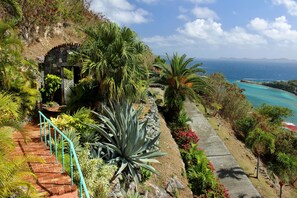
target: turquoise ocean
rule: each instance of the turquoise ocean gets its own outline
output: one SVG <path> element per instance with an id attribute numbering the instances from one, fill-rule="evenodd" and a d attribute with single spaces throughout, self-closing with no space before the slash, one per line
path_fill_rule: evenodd
<path id="1" fill-rule="evenodd" d="M 220 59 L 216 59 L 212 60 L 208 59 L 202 59 L 197 61 L 203 63 L 202 68 L 206 70 L 207 74 L 211 74 L 216 72 L 220 72 L 225 76 L 228 81 L 239 84 L 237 85 L 244 89 L 244 93 L 249 101 L 256 107 L 264 103 L 274 105 L 286 107 L 292 110 L 294 115 L 291 117 L 285 119 L 285 121 L 293 123 L 297 126 L 297 96 L 293 94 L 280 90 L 260 85 L 251 84 L 239 82 L 242 79 L 256 81 L 268 81 L 291 80 L 297 80 L 297 61 L 279 60 L 258 60 Z"/>

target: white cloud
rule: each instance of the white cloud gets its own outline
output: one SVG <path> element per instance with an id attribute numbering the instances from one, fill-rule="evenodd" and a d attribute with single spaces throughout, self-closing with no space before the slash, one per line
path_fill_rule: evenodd
<path id="1" fill-rule="evenodd" d="M 137 0 L 138 2 L 142 2 L 147 4 L 151 4 L 156 2 L 159 0 Z"/>
<path id="2" fill-rule="evenodd" d="M 202 4 L 207 4 L 216 2 L 216 0 L 189 0 L 193 3 Z"/>
<path id="3" fill-rule="evenodd" d="M 93 11 L 102 13 L 104 15 L 109 19 L 120 24 L 147 23 L 149 20 L 150 13 L 145 10 L 141 8 L 138 8 L 130 3 L 126 0 L 92 0 L 90 6 L 90 7 Z"/>
<path id="4" fill-rule="evenodd" d="M 275 20 L 271 22 L 258 18 L 251 20 L 248 26 L 253 29 L 257 31 L 262 35 L 270 39 L 280 45 L 289 44 L 297 44 L 297 31 L 292 29 L 292 27 L 288 22 L 285 16 L 280 16 L 282 17 L 275 18 Z M 266 25 L 259 25 L 260 23 L 264 24 Z"/>
<path id="5" fill-rule="evenodd" d="M 206 20 L 204 19 L 195 19 L 197 20 L 191 22 L 187 22 L 183 27 L 177 29 L 178 32 L 187 37 L 189 37 L 195 39 L 201 39 L 206 40 L 210 43 L 215 43 L 218 39 L 223 33 L 223 31 L 221 27 L 221 24 L 216 22 L 211 19 Z"/>
<path id="6" fill-rule="evenodd" d="M 181 20 L 187 21 L 191 20 L 190 19 L 187 15 L 181 14 L 180 15 L 179 14 L 177 18 Z"/>
<path id="7" fill-rule="evenodd" d="M 188 38 L 201 42 L 202 41 L 214 45 L 224 45 L 228 44 L 245 45 L 258 45 L 266 43 L 266 40 L 262 36 L 255 34 L 248 33 L 244 28 L 236 27 L 230 30 L 231 31 L 226 31 L 222 29 L 222 24 L 215 21 L 211 19 L 196 19 L 195 21 L 189 22 L 182 27 L 177 30 L 178 32 Z"/>
<path id="8" fill-rule="evenodd" d="M 246 31 L 244 28 L 238 27 L 236 27 L 231 30 L 227 32 L 224 33 L 224 37 L 227 43 L 229 43 L 239 45 L 247 46 L 247 45 L 251 46 L 252 45 L 256 46 L 262 44 L 266 44 L 266 40 L 261 36 L 256 34 L 251 34 L 247 32 Z"/>
<path id="9" fill-rule="evenodd" d="M 259 31 L 264 30 L 267 28 L 268 24 L 266 20 L 262 19 L 257 17 L 257 18 L 254 19 L 249 22 L 251 23 L 247 26 L 252 28 Z"/>
<path id="10" fill-rule="evenodd" d="M 212 10 L 206 7 L 195 7 L 192 11 L 192 12 L 197 18 L 208 19 L 218 19 L 218 17 L 215 11 Z"/>
<path id="11" fill-rule="evenodd" d="M 285 6 L 288 11 L 289 14 L 295 16 L 297 16 L 297 2 L 293 0 L 272 0 L 275 5 L 281 5 Z"/>

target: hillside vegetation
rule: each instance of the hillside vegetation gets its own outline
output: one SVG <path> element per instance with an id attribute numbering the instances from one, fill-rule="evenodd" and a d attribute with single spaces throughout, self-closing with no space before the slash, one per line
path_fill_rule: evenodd
<path id="1" fill-rule="evenodd" d="M 49 37 L 61 26 L 66 27 L 72 25 L 76 28 L 86 27 L 100 22 L 106 20 L 100 13 L 96 13 L 96 14 L 89 10 L 89 5 L 83 0 L 29 0 L 31 1 L 23 0 L 2 0 L 0 3 L 0 19 L 12 26 L 15 27 L 21 39 L 28 43 L 28 44 L 33 42 L 41 36 L 45 37 Z"/>
<path id="2" fill-rule="evenodd" d="M 282 89 L 282 90 L 290 92 L 296 95 L 297 95 L 297 80 L 290 80 L 288 81 L 280 81 L 266 82 L 262 83 L 263 85 L 268 86 L 273 88 Z"/>

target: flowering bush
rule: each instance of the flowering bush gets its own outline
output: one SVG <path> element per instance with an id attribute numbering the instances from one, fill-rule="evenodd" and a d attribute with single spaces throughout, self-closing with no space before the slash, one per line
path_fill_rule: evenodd
<path id="1" fill-rule="evenodd" d="M 173 136 L 175 140 L 179 147 L 180 148 L 185 150 L 189 150 L 191 145 L 192 144 L 196 144 L 199 140 L 198 136 L 190 129 L 185 131 L 183 130 L 179 130 L 173 133 Z"/>

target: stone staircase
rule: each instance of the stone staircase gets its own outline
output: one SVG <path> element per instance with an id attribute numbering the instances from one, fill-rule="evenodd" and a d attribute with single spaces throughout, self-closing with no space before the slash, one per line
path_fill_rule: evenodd
<path id="1" fill-rule="evenodd" d="M 35 160 L 34 162 L 29 162 L 28 164 L 33 173 L 36 175 L 36 179 L 32 178 L 29 179 L 35 186 L 39 193 L 40 197 L 63 198 L 78 198 L 78 191 L 76 185 L 71 185 L 71 178 L 67 174 L 62 172 L 62 166 L 60 162 L 56 163 L 55 155 L 51 155 L 49 148 L 46 147 L 43 142 L 40 141 L 40 136 L 39 127 L 34 124 L 27 124 L 24 129 L 24 130 L 28 132 L 31 140 L 25 143 L 23 138 L 19 131 L 13 134 L 13 138 L 16 146 L 15 148 L 14 155 L 36 156 L 36 159 L 40 159 L 44 162 L 35 162 L 39 160 Z"/>

